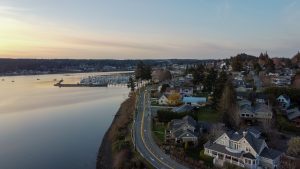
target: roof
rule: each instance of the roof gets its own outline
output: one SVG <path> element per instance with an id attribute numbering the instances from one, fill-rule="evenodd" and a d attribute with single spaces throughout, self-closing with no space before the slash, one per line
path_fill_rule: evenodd
<path id="1" fill-rule="evenodd" d="M 262 113 L 262 112 L 265 113 L 272 113 L 272 111 L 270 110 L 268 105 L 264 104 L 256 104 L 254 108 L 255 113 L 259 112 Z"/>
<path id="2" fill-rule="evenodd" d="M 250 159 L 257 159 L 250 153 L 246 153 L 242 155 L 244 156 L 243 157 Z"/>
<path id="3" fill-rule="evenodd" d="M 236 132 L 230 131 L 226 132 L 226 133 L 231 140 L 238 141 L 242 139 L 243 138 L 245 138 L 252 148 L 258 153 L 259 153 L 259 151 L 264 142 L 264 139 L 258 138 L 256 138 L 251 132 L 243 131 L 246 132 L 245 135 L 245 137 L 243 132 Z"/>
<path id="4" fill-rule="evenodd" d="M 260 156 L 265 157 L 263 158 L 274 159 L 276 158 L 282 154 L 282 152 L 269 148 L 265 147 L 267 148 L 264 148 L 262 152 L 261 151 Z"/>
<path id="5" fill-rule="evenodd" d="M 300 111 L 298 107 L 291 109 L 289 109 L 286 111 L 288 119 L 291 120 L 295 119 L 296 118 L 300 117 Z"/>
<path id="6" fill-rule="evenodd" d="M 250 101 L 246 99 L 241 99 L 243 100 L 238 101 L 239 106 L 246 105 L 251 105 L 251 101 Z"/>
<path id="7" fill-rule="evenodd" d="M 228 148 L 227 150 L 226 146 L 215 143 L 212 144 L 211 142 L 206 142 L 208 143 L 204 144 L 204 147 L 209 149 L 212 150 L 223 153 L 224 154 L 226 154 L 234 157 L 239 158 L 242 156 L 243 152 L 242 151 L 238 152 L 240 151 L 235 152 L 233 151 L 228 151 Z"/>
<path id="8" fill-rule="evenodd" d="M 181 113 L 182 112 L 187 112 L 192 110 L 195 108 L 192 106 L 187 104 L 183 104 L 185 105 L 182 105 L 178 107 L 173 108 L 172 111 L 173 112 Z"/>
<path id="9" fill-rule="evenodd" d="M 183 97 L 183 102 L 186 103 L 204 103 L 208 100 L 204 97 Z"/>
<path id="10" fill-rule="evenodd" d="M 226 133 L 231 140 L 237 141 L 243 138 L 243 134 L 242 134 L 238 132 L 229 131 L 227 132 Z"/>
<path id="11" fill-rule="evenodd" d="M 178 130 L 173 133 L 176 138 L 189 137 L 197 137 L 197 133 L 194 132 L 190 130 Z"/>
<path id="12" fill-rule="evenodd" d="M 264 144 L 265 140 L 263 139 L 257 138 L 252 134 L 249 132 L 248 131 L 245 137 L 245 138 L 247 141 L 255 151 L 255 152 L 259 153 L 260 150 L 262 145 Z"/>
<path id="13" fill-rule="evenodd" d="M 250 127 L 246 130 L 249 132 L 254 135 L 261 135 L 262 131 L 261 133 L 261 129 L 255 126 L 251 126 L 253 127 Z"/>
<path id="14" fill-rule="evenodd" d="M 176 131 L 182 127 L 183 125 L 187 125 L 192 126 L 196 128 L 197 127 L 197 123 L 192 117 L 187 115 L 188 116 L 186 116 L 181 119 L 175 119 L 170 122 L 170 129 L 174 131 Z"/>
<path id="15" fill-rule="evenodd" d="M 284 94 L 281 95 L 277 98 L 282 97 L 286 100 L 289 101 L 290 101 L 290 97 L 288 95 Z"/>
<path id="16" fill-rule="evenodd" d="M 197 137 L 198 133 L 196 132 L 194 132 L 188 129 L 184 129 L 183 125 L 188 125 L 193 127 L 195 128 L 197 127 L 197 123 L 192 117 L 187 115 L 181 119 L 175 119 L 170 122 L 170 128 L 173 134 L 176 138 L 187 137 Z"/>
<path id="17" fill-rule="evenodd" d="M 197 124 L 197 123 L 192 117 L 187 115 L 188 116 L 183 117 L 183 121 L 185 121 L 187 123 L 192 126 L 196 126 Z"/>

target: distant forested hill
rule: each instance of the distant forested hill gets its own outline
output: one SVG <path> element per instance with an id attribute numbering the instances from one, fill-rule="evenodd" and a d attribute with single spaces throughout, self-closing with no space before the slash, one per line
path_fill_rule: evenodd
<path id="1" fill-rule="evenodd" d="M 40 72 L 54 73 L 67 72 L 79 72 L 98 71 L 102 71 L 106 69 L 125 70 L 130 70 L 138 64 L 141 60 L 115 60 L 111 59 L 95 60 L 88 60 L 80 59 L 82 60 L 70 59 L 10 59 L 2 58 L 0 61 L 0 74 L 32 74 Z M 166 60 L 142 60 L 146 64 L 153 66 L 165 66 L 173 64 L 196 64 L 204 61 L 205 60 L 185 59 L 170 59 Z"/>

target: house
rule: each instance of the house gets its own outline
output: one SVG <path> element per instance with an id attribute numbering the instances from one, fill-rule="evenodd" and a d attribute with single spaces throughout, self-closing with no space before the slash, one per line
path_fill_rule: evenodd
<path id="1" fill-rule="evenodd" d="M 272 119 L 273 113 L 269 105 L 263 104 L 257 104 L 254 106 L 254 110 L 255 118 L 260 119 Z"/>
<path id="2" fill-rule="evenodd" d="M 280 104 L 283 109 L 287 109 L 290 105 L 291 104 L 291 100 L 290 100 L 289 96 L 288 96 L 285 94 L 281 95 L 277 98 L 277 100 Z"/>
<path id="3" fill-rule="evenodd" d="M 188 74 L 184 77 L 188 80 L 193 80 L 193 75 L 192 74 Z"/>
<path id="4" fill-rule="evenodd" d="M 161 105 L 168 105 L 169 101 L 166 95 L 164 95 L 164 94 L 160 96 L 158 100 L 158 104 Z"/>
<path id="5" fill-rule="evenodd" d="M 195 144 L 197 144 L 199 135 L 200 134 L 199 129 L 198 123 L 190 116 L 186 116 L 181 119 L 175 119 L 170 122 L 169 126 L 170 126 L 168 131 L 166 133 L 166 139 L 169 140 L 174 140 L 176 144 L 177 143 L 182 143 L 191 142 Z"/>
<path id="6" fill-rule="evenodd" d="M 256 103 L 267 104 L 268 100 L 267 96 L 265 94 L 261 93 L 257 93 L 255 99 Z"/>
<path id="7" fill-rule="evenodd" d="M 272 119 L 272 117 L 273 113 L 271 109 L 268 105 L 260 103 L 258 103 L 253 106 L 252 106 L 250 101 L 245 99 L 238 101 L 240 117 L 242 118 L 251 119 Z"/>
<path id="8" fill-rule="evenodd" d="M 186 104 L 189 104 L 195 106 L 199 106 L 207 102 L 207 99 L 204 97 L 183 97 L 183 98 L 182 102 Z"/>
<path id="9" fill-rule="evenodd" d="M 184 97 L 191 96 L 193 95 L 193 87 L 181 87 L 179 93 L 180 91 L 180 95 Z"/>
<path id="10" fill-rule="evenodd" d="M 236 99 L 238 100 L 247 99 L 249 96 L 250 95 L 246 92 L 236 92 Z"/>
<path id="11" fill-rule="evenodd" d="M 268 168 L 273 169 L 279 167 L 280 159 L 282 152 L 269 148 L 266 143 L 264 139 L 261 138 L 260 133 L 247 130 L 240 132 L 235 132 L 231 131 L 225 132 L 218 138 L 214 142 L 208 141 L 204 146 L 204 154 L 209 156 L 214 157 L 213 162 L 216 165 L 223 166 L 224 162 L 226 162 L 245 168 L 251 169 L 264 168 Z"/>
<path id="12" fill-rule="evenodd" d="M 296 126 L 296 127 L 300 127 L 300 111 L 298 107 L 295 108 L 291 109 L 288 109 L 286 112 L 286 114 L 288 119 L 293 122 Z"/>

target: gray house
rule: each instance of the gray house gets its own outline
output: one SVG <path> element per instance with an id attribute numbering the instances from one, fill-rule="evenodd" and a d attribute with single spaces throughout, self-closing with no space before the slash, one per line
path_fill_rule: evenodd
<path id="1" fill-rule="evenodd" d="M 173 140 L 177 143 L 194 142 L 192 143 L 197 144 L 199 135 L 199 126 L 197 122 L 190 116 L 186 116 L 181 119 L 176 119 L 172 120 L 169 124 L 169 130 L 166 131 L 166 139 Z"/>
<path id="2" fill-rule="evenodd" d="M 259 119 L 257 120 L 264 119 L 272 119 L 272 115 L 273 115 L 271 108 L 267 105 L 263 103 L 258 103 L 254 106 L 252 106 L 250 101 L 245 99 L 238 101 L 240 117 L 242 118 L 253 119 Z"/>

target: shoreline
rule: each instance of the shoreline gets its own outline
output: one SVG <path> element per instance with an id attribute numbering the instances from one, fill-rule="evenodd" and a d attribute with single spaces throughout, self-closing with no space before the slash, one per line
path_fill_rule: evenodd
<path id="1" fill-rule="evenodd" d="M 132 114 L 135 109 L 135 97 L 136 96 L 132 95 L 131 96 L 122 102 L 110 126 L 107 130 L 103 138 L 100 146 L 98 152 L 96 163 L 96 169 L 111 169 L 121 165 L 121 164 L 125 162 L 126 159 L 121 159 L 123 160 L 117 159 L 125 155 L 124 152 L 127 152 L 130 147 L 114 150 L 114 145 L 118 143 L 120 135 L 130 135 L 126 129 L 129 125 L 128 124 L 132 122 Z M 122 134 L 120 134 L 120 130 L 124 130 Z M 126 137 L 121 140 L 123 141 L 126 140 Z"/>
<path id="2" fill-rule="evenodd" d="M 11 75 L 4 74 L 0 74 L 0 78 L 6 77 L 10 77 L 25 76 L 35 76 L 52 75 L 56 75 L 60 74 L 64 75 L 64 73 L 67 77 L 68 75 L 70 76 L 74 74 L 79 74 L 96 73 L 122 73 L 120 74 L 127 73 L 131 73 L 135 71 L 129 70 L 118 70 L 116 71 L 99 71 L 83 72 L 61 72 L 49 73 L 45 73 L 29 74 L 9 74 Z"/>

